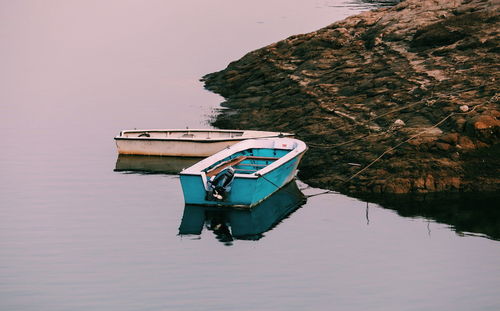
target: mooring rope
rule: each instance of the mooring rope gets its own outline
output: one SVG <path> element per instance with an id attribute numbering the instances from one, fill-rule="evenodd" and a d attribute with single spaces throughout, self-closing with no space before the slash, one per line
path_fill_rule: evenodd
<path id="1" fill-rule="evenodd" d="M 367 169 L 380 160 L 383 156 L 392 151 L 396 150 L 397 148 L 413 139 L 428 132 L 429 130 L 437 127 L 443 123 L 451 117 L 455 115 L 465 115 L 473 112 L 479 107 L 489 103 L 498 101 L 499 93 L 494 93 L 496 94 L 487 101 L 489 102 L 479 104 L 473 107 L 470 111 L 458 113 L 459 112 L 453 112 L 449 114 L 431 127 L 425 130 L 414 135 L 392 147 L 391 147 L 385 151 L 379 156 L 363 168 L 343 182 L 346 183 L 358 176 Z"/>
<path id="2" fill-rule="evenodd" d="M 471 113 L 475 111 L 479 107 L 491 103 L 499 101 L 500 93 L 495 93 L 487 102 L 476 105 L 472 107 L 469 111 L 463 112 L 453 112 L 449 114 L 436 123 L 432 126 L 414 135 L 392 147 L 389 148 L 372 161 L 367 165 L 351 176 L 347 179 L 342 181 L 341 185 L 347 183 L 361 174 L 380 160 L 388 153 L 394 151 L 402 145 L 417 137 L 422 135 L 426 133 L 430 130 L 436 128 L 442 124 L 450 118 L 455 115 L 466 115 Z M 335 194 L 339 192 L 328 190 L 323 192 L 306 196 L 307 198 L 321 195 L 326 194 Z"/>
<path id="3" fill-rule="evenodd" d="M 286 190 L 287 189 L 282 189 L 284 190 L 288 193 L 300 198 L 301 199 L 306 199 L 312 197 L 321 195 L 326 194 L 339 194 L 336 192 L 331 190 L 327 190 L 323 192 L 315 194 L 307 195 L 303 194 L 303 196 L 297 196 L 296 194 Z M 276 184 L 270 180 L 265 177 L 266 176 L 259 174 L 255 174 L 260 177 L 261 177 L 273 185 L 278 189 L 280 189 L 280 187 Z"/>
<path id="4" fill-rule="evenodd" d="M 347 183 L 361 174 L 380 160 L 388 153 L 393 151 L 409 141 L 426 133 L 430 130 L 436 128 L 455 115 L 464 115 L 472 113 L 479 107 L 499 100 L 499 93 L 495 93 L 487 102 L 476 105 L 466 112 L 452 112 L 430 127 L 408 138 L 394 146 L 389 148 L 372 161 L 367 165 L 351 176 L 347 179 L 343 180 L 341 184 Z M 384 131 L 384 132 L 372 134 L 365 134 L 361 136 L 342 143 L 329 145 L 313 144 L 307 144 L 314 147 L 336 147 L 348 144 L 366 137 L 386 134 L 390 131 Z M 330 190 L 325 190 L 327 191 L 309 195 L 304 195 L 304 198 L 300 197 L 300 199 L 305 199 L 326 194 L 338 194 L 338 192 Z M 369 122 L 382 116 L 401 110 L 408 108 L 421 102 L 417 102 L 383 114 L 366 121 Z M 281 188 L 263 175 L 257 173 L 257 175 L 273 185 L 278 189 Z M 461 90 L 461 92 L 469 91 L 478 88 L 478 87 Z M 284 189 L 288 193 L 296 196 L 296 194 Z M 448 93 L 447 95 L 458 93 L 458 92 Z"/>
<path id="5" fill-rule="evenodd" d="M 256 173 L 256 176 L 261 177 L 265 180 L 270 183 L 278 189 L 282 189 L 288 193 L 299 198 L 299 199 L 304 200 L 308 198 L 306 195 L 302 196 L 299 196 L 295 193 L 293 193 L 284 188 L 281 187 L 276 184 L 272 181 L 268 179 L 263 175 L 259 173 Z"/>
<path id="6" fill-rule="evenodd" d="M 477 87 L 473 87 L 435 96 L 422 100 L 400 107 L 394 109 L 371 118 L 367 120 L 352 124 L 348 124 L 338 128 L 334 129 L 334 132 L 347 129 L 356 126 L 361 126 L 371 122 L 382 117 L 423 103 L 427 103 L 430 101 L 444 97 L 469 91 L 481 88 L 481 86 Z M 391 131 L 382 131 L 384 132 L 376 133 L 362 134 L 362 135 L 347 141 L 335 144 L 324 144 L 308 143 L 308 146 L 315 148 L 333 148 L 343 146 L 354 142 L 364 138 L 382 135 L 389 133 Z M 421 107 L 421 109 L 425 107 Z"/>

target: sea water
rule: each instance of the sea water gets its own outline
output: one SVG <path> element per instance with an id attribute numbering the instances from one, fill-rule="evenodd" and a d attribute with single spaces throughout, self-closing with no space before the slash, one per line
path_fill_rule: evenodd
<path id="1" fill-rule="evenodd" d="M 81 0 L 0 1 L 0 310 L 56 311 L 61 310 L 438 310 L 499 310 L 500 245 L 496 237 L 476 232 L 461 232 L 454 225 L 417 214 L 408 215 L 335 193 L 317 195 L 324 191 L 299 184 L 308 201 L 283 212 L 267 230 L 252 237 L 229 236 L 227 227 L 223 237 L 213 212 L 199 214 L 201 232 L 179 234 L 185 210 L 178 176 L 173 172 L 115 171 L 117 159 L 113 138 L 121 129 L 206 127 L 222 98 L 204 90 L 199 78 L 223 67 L 250 51 L 295 34 L 312 31 L 368 8 L 360 1 L 324 0 L 189 1 Z M 484 227 L 491 223 L 487 214 L 477 222 Z"/>

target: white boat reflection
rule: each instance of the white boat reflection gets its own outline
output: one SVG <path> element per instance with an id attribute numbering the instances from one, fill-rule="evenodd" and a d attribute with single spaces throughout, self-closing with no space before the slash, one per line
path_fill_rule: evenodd
<path id="1" fill-rule="evenodd" d="M 198 157 L 177 157 L 155 156 L 129 155 L 119 155 L 117 159 L 114 171 L 119 172 L 128 172 L 144 174 L 177 174 L 182 170 L 193 165 L 203 159 Z"/>
<path id="2" fill-rule="evenodd" d="M 247 240 L 257 240 L 263 237 L 264 233 L 272 229 L 288 216 L 299 208 L 306 202 L 306 198 L 298 188 L 296 182 L 293 181 L 259 204 L 251 209 L 244 209 L 213 207 L 190 205 L 185 205 L 183 216 L 179 229 L 179 235 L 200 235 L 204 228 L 214 232 L 218 240 L 229 245 L 234 239 Z"/>

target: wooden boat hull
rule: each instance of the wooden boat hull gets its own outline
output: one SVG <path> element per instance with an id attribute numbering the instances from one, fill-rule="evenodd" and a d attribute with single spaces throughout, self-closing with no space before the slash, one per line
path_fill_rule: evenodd
<path id="1" fill-rule="evenodd" d="M 274 166 L 252 174 L 235 174 L 234 179 L 231 185 L 231 190 L 223 201 L 214 201 L 207 197 L 207 175 L 203 172 L 198 172 L 194 169 L 188 168 L 180 173 L 180 179 L 186 204 L 193 205 L 216 206 L 228 206 L 235 207 L 250 208 L 258 204 L 294 179 L 300 161 L 307 148 L 304 143 L 299 141 L 305 147 L 300 149 L 295 149 L 285 156 L 276 161 Z M 196 164 L 192 167 L 203 167 L 203 162 L 208 165 L 212 162 L 222 157 L 220 154 L 230 152 L 230 150 L 224 150 Z M 286 142 L 299 140 L 284 138 L 277 138 L 276 141 L 284 140 Z M 232 147 L 236 149 L 241 145 L 250 142 L 246 141 Z"/>
<path id="2" fill-rule="evenodd" d="M 140 155 L 170 156 L 185 157 L 206 157 L 246 139 L 284 136 L 289 137 L 294 135 L 287 133 L 256 131 L 218 130 L 196 130 L 144 130 L 122 131 L 119 136 L 114 137 L 119 154 Z"/>

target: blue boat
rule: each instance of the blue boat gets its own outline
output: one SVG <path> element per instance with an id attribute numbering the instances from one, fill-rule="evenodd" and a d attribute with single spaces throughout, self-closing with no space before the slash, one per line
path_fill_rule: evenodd
<path id="1" fill-rule="evenodd" d="M 306 144 L 300 140 L 284 137 L 282 138 L 250 139 L 231 146 L 203 160 L 180 172 L 180 179 L 183 191 L 185 203 L 190 205 L 223 206 L 250 208 L 261 202 L 294 179 L 300 161 L 307 149 Z"/>

